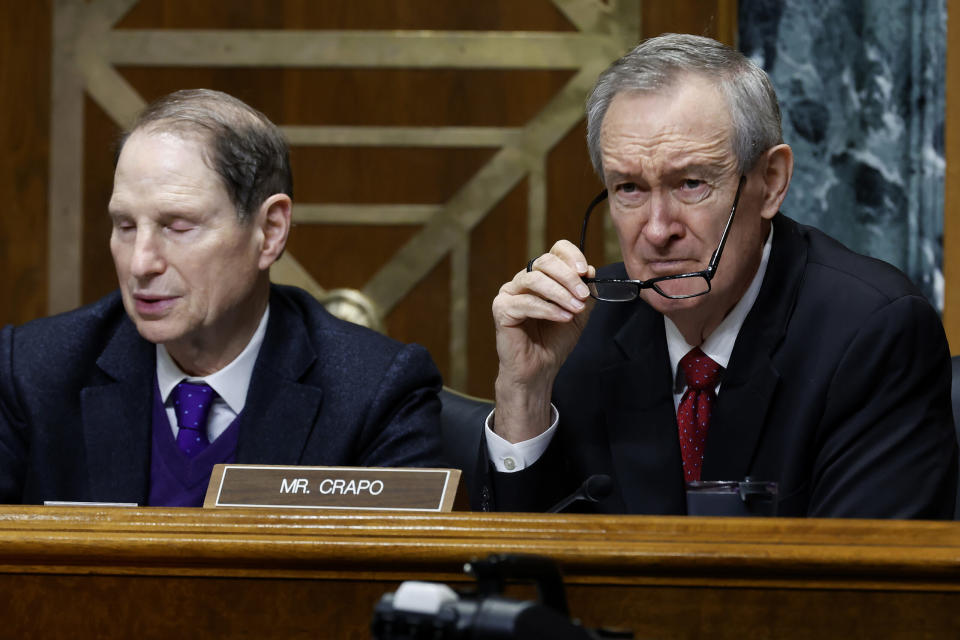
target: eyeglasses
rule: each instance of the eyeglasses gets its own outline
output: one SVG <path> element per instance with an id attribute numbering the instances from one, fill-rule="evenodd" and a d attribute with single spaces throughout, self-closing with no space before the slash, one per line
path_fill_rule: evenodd
<path id="1" fill-rule="evenodd" d="M 741 175 L 730 213 L 718 245 L 705 269 L 701 271 L 664 276 L 643 280 L 581 278 L 588 287 L 591 296 L 599 301 L 617 302 L 629 302 L 637 299 L 642 289 L 651 288 L 662 296 L 671 299 L 684 299 L 705 295 L 711 291 L 711 282 L 716 273 L 717 267 L 734 218 L 742 188 L 746 182 L 746 175 Z M 585 213 L 579 245 L 580 251 L 584 252 L 587 226 L 592 210 L 609 196 L 605 189 L 591 202 Z"/>

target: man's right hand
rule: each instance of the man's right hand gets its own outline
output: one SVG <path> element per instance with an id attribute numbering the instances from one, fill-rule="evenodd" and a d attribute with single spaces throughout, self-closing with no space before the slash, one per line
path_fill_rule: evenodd
<path id="1" fill-rule="evenodd" d="M 494 431 L 509 442 L 519 442 L 537 436 L 550 426 L 550 399 L 553 382 L 561 366 L 579 339 L 593 305 L 582 276 L 592 277 L 595 272 L 578 248 L 566 240 L 560 240 L 548 252 L 533 260 L 531 271 L 523 270 L 502 286 L 492 305 L 495 326 L 499 368 L 495 391 L 496 407 Z"/>

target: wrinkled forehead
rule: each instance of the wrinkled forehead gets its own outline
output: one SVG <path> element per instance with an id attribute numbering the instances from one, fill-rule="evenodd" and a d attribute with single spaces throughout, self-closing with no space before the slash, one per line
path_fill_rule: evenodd
<path id="1" fill-rule="evenodd" d="M 732 126 L 732 116 L 728 100 L 718 80 L 698 73 L 686 72 L 671 77 L 652 87 L 634 88 L 626 87 L 612 97 L 606 116 L 616 103 L 624 104 L 629 103 L 631 109 L 636 111 L 637 119 L 667 122 L 690 127 L 702 122 L 714 127 L 721 126 L 729 133 Z M 603 124 L 608 122 L 605 116 Z"/>
<path id="2" fill-rule="evenodd" d="M 675 85 L 664 91 L 643 91 L 623 92 L 614 97 L 605 116 L 601 132 L 601 153 L 603 157 L 605 173 L 623 169 L 617 165 L 655 162 L 664 169 L 675 168 L 690 163 L 726 167 L 734 158 L 732 121 L 723 96 L 714 84 L 704 79 Z"/>

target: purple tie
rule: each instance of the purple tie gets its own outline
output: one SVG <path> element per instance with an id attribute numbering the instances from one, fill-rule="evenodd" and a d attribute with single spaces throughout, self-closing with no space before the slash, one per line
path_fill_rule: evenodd
<path id="1" fill-rule="evenodd" d="M 177 437 L 177 443 L 182 452 L 188 457 L 193 458 L 203 451 L 209 444 L 206 431 L 207 420 L 211 406 L 217 395 L 208 385 L 180 382 L 171 393 L 179 429 Z"/>

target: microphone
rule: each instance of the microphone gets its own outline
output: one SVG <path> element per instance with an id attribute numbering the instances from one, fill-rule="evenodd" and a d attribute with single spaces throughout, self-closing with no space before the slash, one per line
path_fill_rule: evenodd
<path id="1" fill-rule="evenodd" d="M 556 504 L 547 511 L 547 513 L 559 513 L 575 502 L 582 500 L 595 503 L 607 497 L 612 492 L 613 486 L 613 482 L 610 476 L 605 474 L 596 474 L 588 477 L 576 491 Z"/>

